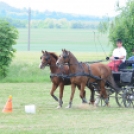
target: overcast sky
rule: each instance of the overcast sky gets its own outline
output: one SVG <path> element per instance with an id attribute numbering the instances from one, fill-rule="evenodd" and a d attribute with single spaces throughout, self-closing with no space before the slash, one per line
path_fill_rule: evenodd
<path id="1" fill-rule="evenodd" d="M 108 14 L 110 16 L 114 16 L 115 14 L 115 12 L 117 0 L 0 0 L 1 1 L 5 2 L 11 5 L 12 6 L 20 8 L 26 7 L 30 7 L 29 6 L 33 9 L 39 10 L 42 11 L 48 10 L 51 11 L 58 11 L 66 13 L 83 14 L 88 15 L 103 16 Z M 119 0 L 121 6 L 124 6 L 127 0 Z"/>

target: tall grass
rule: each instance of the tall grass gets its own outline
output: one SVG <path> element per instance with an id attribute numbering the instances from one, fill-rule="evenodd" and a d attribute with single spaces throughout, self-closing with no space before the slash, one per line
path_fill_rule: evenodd
<path id="1" fill-rule="evenodd" d="M 50 82 L 50 76 L 49 78 L 50 72 L 50 71 L 49 67 L 47 67 L 43 70 L 39 69 L 39 65 L 40 61 L 41 52 L 18 52 L 16 53 L 11 65 L 10 65 L 7 77 L 4 77 L 6 78 L 0 80 L 0 82 L 33 82 Z M 76 52 L 74 53 L 79 60 L 80 61 L 88 61 L 93 60 L 104 59 L 104 54 L 102 53 L 98 53 L 99 57 L 95 54 L 97 53 L 78 53 Z M 58 52 L 59 55 L 62 52 Z"/>

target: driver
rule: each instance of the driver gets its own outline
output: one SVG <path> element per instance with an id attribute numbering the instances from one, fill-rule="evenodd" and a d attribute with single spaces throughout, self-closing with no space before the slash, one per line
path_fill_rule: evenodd
<path id="1" fill-rule="evenodd" d="M 116 42 L 117 48 L 115 48 L 112 55 L 109 59 L 111 60 L 108 64 L 108 65 L 111 69 L 113 71 L 118 71 L 118 68 L 121 63 L 125 62 L 127 53 L 126 54 L 126 50 L 122 45 L 122 40 L 120 39 L 119 38 Z"/>

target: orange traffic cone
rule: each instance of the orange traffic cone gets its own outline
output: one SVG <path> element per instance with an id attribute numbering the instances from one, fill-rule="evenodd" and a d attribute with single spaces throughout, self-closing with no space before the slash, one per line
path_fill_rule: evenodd
<path id="1" fill-rule="evenodd" d="M 9 96 L 8 100 L 7 100 L 6 104 L 3 109 L 2 112 L 5 113 L 11 113 L 12 111 L 12 96 Z"/>

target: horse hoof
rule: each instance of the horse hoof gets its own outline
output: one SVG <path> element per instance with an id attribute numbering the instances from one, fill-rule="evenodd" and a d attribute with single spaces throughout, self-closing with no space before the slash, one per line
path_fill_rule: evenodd
<path id="1" fill-rule="evenodd" d="M 86 98 L 83 98 L 82 101 L 82 103 L 87 103 L 87 102 Z"/>
<path id="2" fill-rule="evenodd" d="M 68 105 L 66 108 L 67 109 L 68 109 L 72 107 Z"/>
<path id="3" fill-rule="evenodd" d="M 87 102 L 88 101 L 84 102 L 86 101 L 82 101 L 83 104 L 86 104 Z"/>
<path id="4" fill-rule="evenodd" d="M 61 106 L 57 106 L 57 109 L 61 109 L 63 107 Z"/>
<path id="5" fill-rule="evenodd" d="M 105 105 L 108 107 L 110 107 L 110 105 L 108 104 Z"/>
<path id="6" fill-rule="evenodd" d="M 89 105 L 94 105 L 94 102 L 89 102 Z"/>
<path id="7" fill-rule="evenodd" d="M 98 106 L 98 104 L 94 103 L 94 107 L 97 108 Z"/>

